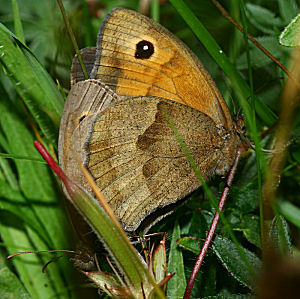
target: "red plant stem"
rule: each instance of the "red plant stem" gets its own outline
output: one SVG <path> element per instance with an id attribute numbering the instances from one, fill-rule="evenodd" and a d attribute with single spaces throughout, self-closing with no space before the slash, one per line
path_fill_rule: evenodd
<path id="1" fill-rule="evenodd" d="M 36 148 L 53 171 L 57 174 L 60 179 L 66 179 L 66 176 L 54 160 L 49 153 L 41 143 L 37 141 L 34 141 L 34 145 Z"/>
<path id="2" fill-rule="evenodd" d="M 39 152 L 47 163 L 48 163 L 49 166 L 56 174 L 62 181 L 66 187 L 68 191 L 73 189 L 74 188 L 74 184 L 72 182 L 65 174 L 62 170 L 57 164 L 52 157 L 41 143 L 37 141 L 34 141 L 34 145 Z"/>
<path id="3" fill-rule="evenodd" d="M 188 281 L 183 299 L 189 299 L 190 297 L 195 280 L 205 256 L 208 249 L 211 243 L 216 229 L 218 224 L 220 215 L 219 216 L 219 211 L 222 212 L 227 196 L 229 192 L 229 189 L 232 183 L 237 167 L 241 155 L 244 150 L 243 146 L 240 146 L 237 151 L 236 157 L 233 165 L 227 178 L 227 185 L 224 189 L 220 198 L 218 206 L 218 210 L 215 214 L 208 233 L 204 242 L 193 269 Z"/>

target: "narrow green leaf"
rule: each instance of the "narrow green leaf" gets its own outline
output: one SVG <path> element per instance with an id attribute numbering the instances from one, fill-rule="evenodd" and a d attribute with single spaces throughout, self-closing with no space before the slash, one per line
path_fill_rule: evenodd
<path id="1" fill-rule="evenodd" d="M 21 282 L 19 280 L 9 269 L 5 267 L 0 270 L 0 297 L 4 299 L 8 298 L 13 299 L 28 299 L 32 298 L 30 295 L 23 286 Z"/>
<path id="2" fill-rule="evenodd" d="M 16 160 L 17 159 L 21 160 L 37 162 L 38 163 L 45 164 L 47 163 L 39 158 L 36 158 L 27 156 L 15 155 L 4 153 L 0 153 L 0 157 Z"/>
<path id="3" fill-rule="evenodd" d="M 255 114 L 255 110 L 256 100 L 258 100 L 254 98 L 253 71 L 252 73 L 251 59 L 249 49 L 248 30 L 247 21 L 246 17 L 245 12 L 244 0 L 240 0 L 241 17 L 243 28 L 243 33 L 245 42 L 247 58 L 248 68 L 248 74 L 250 85 L 250 96 L 249 101 L 250 101 L 252 117 L 251 132 L 255 147 L 257 171 L 257 181 L 258 191 L 260 219 L 260 231 L 262 241 L 264 236 L 264 225 L 263 221 L 264 217 L 263 212 L 262 184 L 262 174 L 266 167 L 265 157 L 263 155 L 261 147 L 261 143 L 257 129 L 257 119 Z M 262 249 L 264 253 L 264 248 L 262 248 Z"/>
<path id="4" fill-rule="evenodd" d="M 67 257 L 65 260 L 62 260 L 58 263 L 49 267 L 48 266 L 46 271 L 50 281 L 57 293 L 57 296 L 64 298 L 69 298 L 70 296 L 74 296 L 74 299 L 77 297 L 76 290 L 71 291 L 75 284 L 75 278 L 76 272 L 75 274 L 76 269 L 73 268 L 71 263 L 69 261 Z M 30 226 L 24 225 L 27 234 L 30 239 L 31 243 L 36 249 L 41 250 L 49 250 L 49 245 L 40 238 L 40 234 L 33 230 Z M 47 255 L 43 255 L 39 257 L 41 263 L 44 265 L 53 257 L 50 253 Z M 59 256 L 59 252 L 58 254 L 54 256 Z M 39 285 L 35 287 L 40 287 Z M 44 290 L 47 291 L 47 289 Z"/>
<path id="5" fill-rule="evenodd" d="M 19 40 L 23 43 L 25 43 L 23 28 L 19 13 L 19 9 L 18 5 L 17 0 L 12 0 L 13 13 L 14 17 L 14 23 L 15 33 Z"/>
<path id="6" fill-rule="evenodd" d="M 224 237 L 216 236 L 212 247 L 215 253 L 224 266 L 233 277 L 243 285 L 252 289 L 255 289 L 255 279 L 244 261 L 241 257 L 239 252 L 234 243 Z M 255 254 L 244 248 L 243 249 L 244 253 L 246 256 L 249 262 L 255 270 L 257 274 L 261 267 L 261 262 Z"/>
<path id="7" fill-rule="evenodd" d="M 186 280 L 185 276 L 183 258 L 182 253 L 176 241 L 180 236 L 180 227 L 178 222 L 176 221 L 174 225 L 170 250 L 169 256 L 168 267 L 168 272 L 172 274 L 175 273 L 168 283 L 167 288 L 167 298 L 181 298 L 183 297 L 186 285 Z"/>
<path id="8" fill-rule="evenodd" d="M 207 233 L 208 227 L 207 223 L 204 216 L 203 215 L 199 210 L 196 210 L 193 214 L 188 232 L 188 235 L 192 237 L 197 236 L 200 240 L 205 238 Z"/>
<path id="9" fill-rule="evenodd" d="M 166 276 L 167 262 L 166 252 L 165 243 L 166 234 L 165 234 L 162 240 L 155 250 L 153 256 L 153 271 L 156 283 L 160 283 L 165 277 Z"/>
<path id="10" fill-rule="evenodd" d="M 63 99 L 58 90 L 49 76 L 43 69 L 32 54 L 19 42 L 20 48 L 16 43 L 13 42 L 2 25 L 0 28 L 0 61 L 4 68 L 8 77 L 14 86 L 16 90 L 25 103 L 43 132 L 48 139 L 55 145 L 57 141 L 58 125 L 62 110 Z M 25 52 L 23 53 L 20 47 L 22 47 Z"/>
<path id="11" fill-rule="evenodd" d="M 19 188 L 18 183 L 16 179 L 15 175 L 12 170 L 11 167 L 6 159 L 0 158 L 0 169 L 1 169 L 5 179 L 10 186 L 13 190 L 18 190 Z"/>

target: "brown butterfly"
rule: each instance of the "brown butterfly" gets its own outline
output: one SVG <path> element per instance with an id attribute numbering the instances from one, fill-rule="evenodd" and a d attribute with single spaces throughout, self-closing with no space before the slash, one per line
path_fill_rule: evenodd
<path id="1" fill-rule="evenodd" d="M 231 168 L 240 141 L 236 128 L 226 104 L 210 76 L 198 59 L 184 44 L 163 27 L 152 20 L 134 11 L 119 8 L 112 11 L 103 23 L 98 36 L 97 48 L 88 48 L 81 51 L 91 79 L 84 81 L 77 60 L 73 61 L 71 80 L 73 85 L 65 105 L 61 122 L 59 144 L 59 157 L 61 166 L 68 176 L 78 183 L 89 192 L 91 191 L 74 158 L 75 150 L 93 177 L 126 231 L 133 232 L 140 228 L 146 231 L 157 221 L 169 213 L 190 193 L 201 185 L 194 173 L 170 126 L 170 119 L 185 142 L 205 180 L 216 174 L 223 175 Z"/>

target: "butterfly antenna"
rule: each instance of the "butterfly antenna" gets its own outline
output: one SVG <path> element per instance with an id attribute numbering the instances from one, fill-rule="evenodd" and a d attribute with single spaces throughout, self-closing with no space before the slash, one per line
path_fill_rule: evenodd
<path id="1" fill-rule="evenodd" d="M 65 253 L 57 257 L 55 257 L 53 258 L 44 265 L 42 269 L 42 272 L 45 273 L 45 270 L 47 266 L 53 262 L 54 262 L 63 257 L 67 255 L 69 253 Z"/>
<path id="2" fill-rule="evenodd" d="M 27 251 L 15 253 L 11 255 L 10 255 L 6 258 L 9 259 L 19 255 L 30 254 L 36 253 L 34 254 L 41 253 L 50 253 L 63 252 L 65 253 L 60 256 L 56 257 L 53 258 L 44 265 L 42 269 L 42 272 L 45 273 L 45 270 L 48 265 L 53 262 L 68 254 L 75 254 L 75 251 L 69 250 L 47 250 L 43 251 Z"/>
<path id="3" fill-rule="evenodd" d="M 59 252 L 70 253 L 74 254 L 75 252 L 76 251 L 68 250 L 45 250 L 43 251 L 27 251 L 15 253 L 8 256 L 7 259 L 10 259 L 16 256 L 20 255 L 29 254 L 46 253 L 54 253 Z"/>

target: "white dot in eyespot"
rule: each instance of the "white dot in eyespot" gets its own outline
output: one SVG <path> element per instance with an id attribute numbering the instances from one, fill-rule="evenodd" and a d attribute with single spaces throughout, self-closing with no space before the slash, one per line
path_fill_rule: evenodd
<path id="1" fill-rule="evenodd" d="M 150 48 L 149 47 L 148 45 L 144 45 L 143 48 L 144 51 L 146 51 Z"/>

